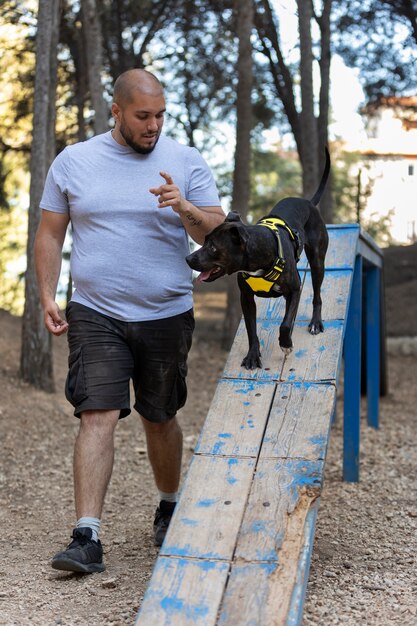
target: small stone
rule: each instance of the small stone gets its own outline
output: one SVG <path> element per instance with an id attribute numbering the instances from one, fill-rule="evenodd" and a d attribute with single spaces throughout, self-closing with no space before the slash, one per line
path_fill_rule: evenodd
<path id="1" fill-rule="evenodd" d="M 101 585 L 102 587 L 107 589 L 114 588 L 118 585 L 117 584 L 116 578 L 110 578 L 101 582 Z"/>

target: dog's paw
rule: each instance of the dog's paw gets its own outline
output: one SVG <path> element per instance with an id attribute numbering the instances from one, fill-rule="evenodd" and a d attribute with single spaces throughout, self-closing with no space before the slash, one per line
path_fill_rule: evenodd
<path id="1" fill-rule="evenodd" d="M 242 361 L 240 365 L 246 369 L 251 370 L 258 368 L 262 368 L 262 364 L 260 354 L 256 355 L 252 355 L 248 354 Z"/>
<path id="2" fill-rule="evenodd" d="M 322 321 L 314 322 L 316 321 L 311 321 L 308 327 L 310 334 L 315 335 L 320 334 L 318 333 L 324 332 L 324 327 Z"/>
<path id="3" fill-rule="evenodd" d="M 280 346 L 280 347 L 282 351 L 285 355 L 289 355 L 293 350 L 293 347 L 286 347 Z"/>

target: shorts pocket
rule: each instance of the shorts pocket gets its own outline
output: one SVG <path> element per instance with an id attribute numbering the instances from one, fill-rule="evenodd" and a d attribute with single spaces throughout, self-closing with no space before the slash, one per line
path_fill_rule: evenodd
<path id="1" fill-rule="evenodd" d="M 178 365 L 178 370 L 176 379 L 170 404 L 170 408 L 169 412 L 171 415 L 175 415 L 177 411 L 185 405 L 187 397 L 187 391 L 186 378 L 188 370 L 187 362 L 179 362 Z"/>
<path id="2" fill-rule="evenodd" d="M 65 390 L 65 395 L 67 399 L 74 407 L 87 398 L 86 386 L 85 383 L 83 361 L 82 347 L 78 347 L 77 349 L 70 353 L 68 360 L 69 369 L 66 381 Z"/>

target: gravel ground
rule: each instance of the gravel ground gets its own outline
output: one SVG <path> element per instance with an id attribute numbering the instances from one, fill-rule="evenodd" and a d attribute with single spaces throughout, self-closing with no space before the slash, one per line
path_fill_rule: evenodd
<path id="1" fill-rule="evenodd" d="M 147 460 L 144 439 L 138 420 L 132 415 L 121 422 L 117 432 L 115 468 L 106 503 L 101 538 L 105 548 L 106 572 L 99 575 L 85 576 L 55 572 L 49 565 L 50 557 L 67 542 L 74 522 L 71 468 L 73 442 L 78 424 L 63 396 L 62 387 L 66 371 L 66 340 L 54 341 L 57 394 L 45 394 L 23 384 L 17 377 L 20 343 L 20 320 L 0 311 L 0 431 L 1 453 L 0 490 L 0 626 L 55 626 L 117 626 L 133 624 L 157 555 L 151 539 L 151 525 L 157 500 Z M 413 626 L 417 625 L 416 536 L 417 515 L 416 482 L 417 453 L 415 444 L 417 393 L 415 384 L 416 358 L 394 352 L 389 358 L 389 395 L 381 400 L 381 426 L 377 431 L 366 426 L 366 405 L 362 410 L 360 484 L 348 484 L 341 481 L 342 437 L 342 406 L 338 406 L 338 420 L 333 428 L 327 462 L 305 609 L 304 626 L 327 626 L 333 624 L 384 626 L 390 625 Z M 197 333 L 190 357 L 189 400 L 181 415 L 185 439 L 185 470 L 205 417 L 226 357 L 218 343 L 223 296 L 207 293 L 204 303 L 197 304 Z"/>

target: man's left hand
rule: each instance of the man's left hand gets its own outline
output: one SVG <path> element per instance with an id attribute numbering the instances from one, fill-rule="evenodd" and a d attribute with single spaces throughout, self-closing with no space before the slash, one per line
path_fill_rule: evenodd
<path id="1" fill-rule="evenodd" d="M 160 174 L 165 180 L 165 184 L 163 184 L 159 187 L 149 189 L 150 193 L 158 197 L 158 208 L 162 208 L 170 206 L 177 214 L 186 209 L 187 201 L 182 196 L 180 190 L 171 177 L 167 172 L 161 171 Z"/>

